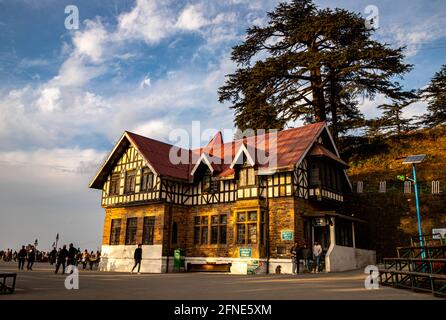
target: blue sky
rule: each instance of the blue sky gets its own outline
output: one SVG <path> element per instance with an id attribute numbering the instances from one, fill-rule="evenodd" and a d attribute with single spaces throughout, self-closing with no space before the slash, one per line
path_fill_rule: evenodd
<path id="1" fill-rule="evenodd" d="M 232 128 L 232 110 L 217 101 L 217 89 L 224 81 L 224 75 L 234 71 L 234 64 L 229 60 L 231 48 L 242 40 L 247 26 L 265 24 L 265 12 L 273 9 L 277 2 L 261 0 L 197 1 L 157 1 L 103 0 L 99 1 L 23 0 L 0 0 L 0 172 L 2 178 L 0 182 L 0 248 L 10 247 L 40 239 L 43 247 L 50 247 L 56 232 L 61 233 L 61 240 L 96 249 L 101 240 L 103 212 L 99 205 L 99 192 L 86 188 L 100 162 L 125 129 L 167 141 L 169 132 L 176 128 L 189 129 L 193 120 L 201 120 L 202 127 L 219 129 Z M 401 81 L 408 88 L 422 88 L 446 60 L 446 4 L 442 1 L 338 1 L 315 1 L 319 6 L 342 7 L 367 15 L 365 8 L 372 3 L 379 9 L 379 26 L 375 37 L 394 46 L 407 46 L 407 62 L 414 64 L 414 70 Z M 64 23 L 67 16 L 64 12 L 66 5 L 76 5 L 79 10 L 79 30 L 66 30 Z M 379 115 L 375 107 L 386 99 L 378 95 L 374 101 L 364 100 L 360 108 L 369 117 Z M 417 103 L 407 110 L 407 116 L 423 113 L 424 103 Z"/>

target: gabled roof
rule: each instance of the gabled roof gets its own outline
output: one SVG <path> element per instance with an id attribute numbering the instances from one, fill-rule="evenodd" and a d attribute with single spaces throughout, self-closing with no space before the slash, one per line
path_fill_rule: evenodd
<path id="1" fill-rule="evenodd" d="M 203 161 L 210 162 L 214 176 L 222 177 L 230 177 L 235 173 L 231 165 L 236 155 L 244 148 L 251 152 L 252 160 L 260 171 L 272 169 L 292 168 L 300 164 L 323 131 L 326 130 L 331 138 L 325 121 L 300 127 L 281 131 L 274 134 L 268 133 L 252 137 L 235 140 L 227 143 L 223 143 L 221 132 L 217 133 L 207 146 L 199 149 L 189 150 L 129 132 L 125 132 L 112 151 L 96 176 L 91 183 L 89 187 L 101 189 L 113 167 L 117 162 L 122 154 L 130 144 L 134 146 L 150 168 L 158 175 L 186 181 L 191 181 L 198 165 Z M 275 144 L 277 148 L 277 154 L 274 168 L 270 168 L 269 164 L 260 163 L 257 156 L 259 152 L 263 153 L 268 157 L 274 155 L 270 147 Z M 169 158 L 172 148 L 189 156 L 189 163 L 173 164 Z M 327 150 L 323 151 L 333 157 L 340 160 L 335 147 L 336 155 Z M 212 163 L 212 159 L 222 160 L 219 163 Z"/>
<path id="2" fill-rule="evenodd" d="M 315 142 L 309 153 L 309 155 L 314 156 L 324 156 L 329 158 L 335 161 L 345 168 L 349 168 L 349 165 L 341 159 L 335 154 L 329 150 L 321 144 L 317 142 Z"/>

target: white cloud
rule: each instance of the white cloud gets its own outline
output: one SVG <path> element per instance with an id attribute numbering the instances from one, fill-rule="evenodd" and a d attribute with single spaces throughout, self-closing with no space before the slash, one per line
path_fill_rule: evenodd
<path id="1" fill-rule="evenodd" d="M 106 70 L 105 66 L 87 66 L 85 62 L 80 56 L 72 55 L 63 63 L 59 69 L 58 75 L 53 78 L 50 83 L 54 85 L 70 87 L 80 87 L 86 84 L 91 80 L 97 77 L 105 72 Z"/>
<path id="2" fill-rule="evenodd" d="M 42 112 L 52 112 L 60 108 L 59 107 L 61 97 L 61 93 L 59 88 L 55 87 L 48 87 L 42 89 L 39 99 L 37 100 L 37 104 L 39 108 Z"/>
<path id="3" fill-rule="evenodd" d="M 209 23 L 207 19 L 203 17 L 203 14 L 199 7 L 195 5 L 189 5 L 182 11 L 177 21 L 176 26 L 181 29 L 190 30 L 197 30 Z"/>
<path id="4" fill-rule="evenodd" d="M 0 152 L 0 175 L 2 179 L 0 186 L 0 200 L 4 214 L 0 226 L 0 247 L 18 248 L 22 244 L 33 243 L 36 237 L 39 241 L 39 249 L 44 250 L 49 249 L 57 233 L 60 234 L 60 245 L 71 242 L 80 247 L 96 250 L 100 245 L 103 217 L 103 212 L 100 206 L 100 191 L 88 190 L 88 183 L 106 154 L 90 149 L 74 149 L 40 149 L 33 151 L 20 151 Z"/>
<path id="5" fill-rule="evenodd" d="M 141 123 L 137 125 L 133 128 L 130 131 L 135 133 L 141 135 L 154 138 L 166 138 L 167 133 L 172 129 L 169 124 L 162 120 L 153 120 L 147 122 Z"/>
<path id="6" fill-rule="evenodd" d="M 72 40 L 75 48 L 75 55 L 85 56 L 91 59 L 91 61 L 97 63 L 101 61 L 104 49 L 104 46 L 107 40 L 107 32 L 102 24 L 99 20 L 95 21 L 90 20 L 86 20 L 86 29 L 82 32 L 79 31 L 75 33 Z"/>
<path id="7" fill-rule="evenodd" d="M 134 39 L 141 39 L 150 44 L 156 43 L 170 34 L 174 24 L 172 13 L 168 8 L 169 1 L 157 2 L 153 0 L 137 0 L 135 7 L 131 11 L 123 13 L 118 16 L 118 25 L 117 30 L 114 36 L 114 41 L 122 41 Z"/>
<path id="8" fill-rule="evenodd" d="M 380 106 L 378 105 L 389 104 L 393 102 L 382 94 L 378 94 L 373 100 L 369 99 L 365 99 L 359 103 L 359 107 L 361 112 L 363 113 L 366 118 L 374 118 L 382 116 L 382 111 L 376 107 Z M 426 102 L 422 101 L 418 101 L 406 107 L 403 111 L 403 118 L 411 118 L 415 116 L 420 116 L 426 112 Z"/>

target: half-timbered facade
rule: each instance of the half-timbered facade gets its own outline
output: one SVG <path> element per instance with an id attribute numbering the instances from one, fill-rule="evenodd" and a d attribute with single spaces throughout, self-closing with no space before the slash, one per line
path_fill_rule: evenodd
<path id="1" fill-rule="evenodd" d="M 228 266 L 233 273 L 260 272 L 273 272 L 279 264 L 284 272 L 290 271 L 290 249 L 295 241 L 311 243 L 315 241 L 322 243 L 328 258 L 334 251 L 338 233 L 338 245 L 355 248 L 355 218 L 341 215 L 337 212 L 351 186 L 345 171 L 348 166 L 341 158 L 324 122 L 301 127 L 224 143 L 220 132 L 205 147 L 193 150 L 183 149 L 155 140 L 128 132 L 124 133 L 89 186 L 102 191 L 102 206 L 105 210 L 101 269 L 106 270 L 129 271 L 133 262 L 133 252 L 137 244 L 143 244 L 142 272 L 167 272 L 173 267 L 173 249 L 181 248 L 185 255 L 186 266 Z M 327 269 L 337 270 L 333 256 L 327 262 Z M 271 160 L 265 163 L 258 155 L 262 150 Z M 188 161 L 173 161 L 173 156 L 180 154 Z M 341 232 L 334 229 L 337 223 L 343 228 Z"/>

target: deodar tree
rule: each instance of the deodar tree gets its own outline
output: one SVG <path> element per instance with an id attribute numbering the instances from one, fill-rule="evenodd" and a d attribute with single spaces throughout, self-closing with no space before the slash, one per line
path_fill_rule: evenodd
<path id="1" fill-rule="evenodd" d="M 264 27 L 254 26 L 248 29 L 245 41 L 233 48 L 231 59 L 239 66 L 234 73 L 227 75 L 226 83 L 218 90 L 220 102 L 229 101 L 235 113 L 235 125 L 241 129 L 275 128 L 282 129 L 288 122 L 302 119 L 307 122 L 328 121 L 335 136 L 349 129 L 362 118 L 356 99 L 363 97 L 372 98 L 379 93 L 398 101 L 404 93 L 398 83 L 394 81 L 395 77 L 403 75 L 411 69 L 411 65 L 403 63 L 403 48 L 393 49 L 370 38 L 374 30 L 367 27 L 364 19 L 358 14 L 342 9 L 319 9 L 309 0 L 295 0 L 289 3 L 280 3 L 273 12 L 268 13 L 268 23 Z"/>
<path id="2" fill-rule="evenodd" d="M 421 94 L 424 99 L 428 101 L 427 112 L 423 117 L 424 123 L 431 127 L 442 124 L 446 123 L 446 65 L 443 65 L 440 71 L 435 74 L 426 88 L 421 91 Z"/>

